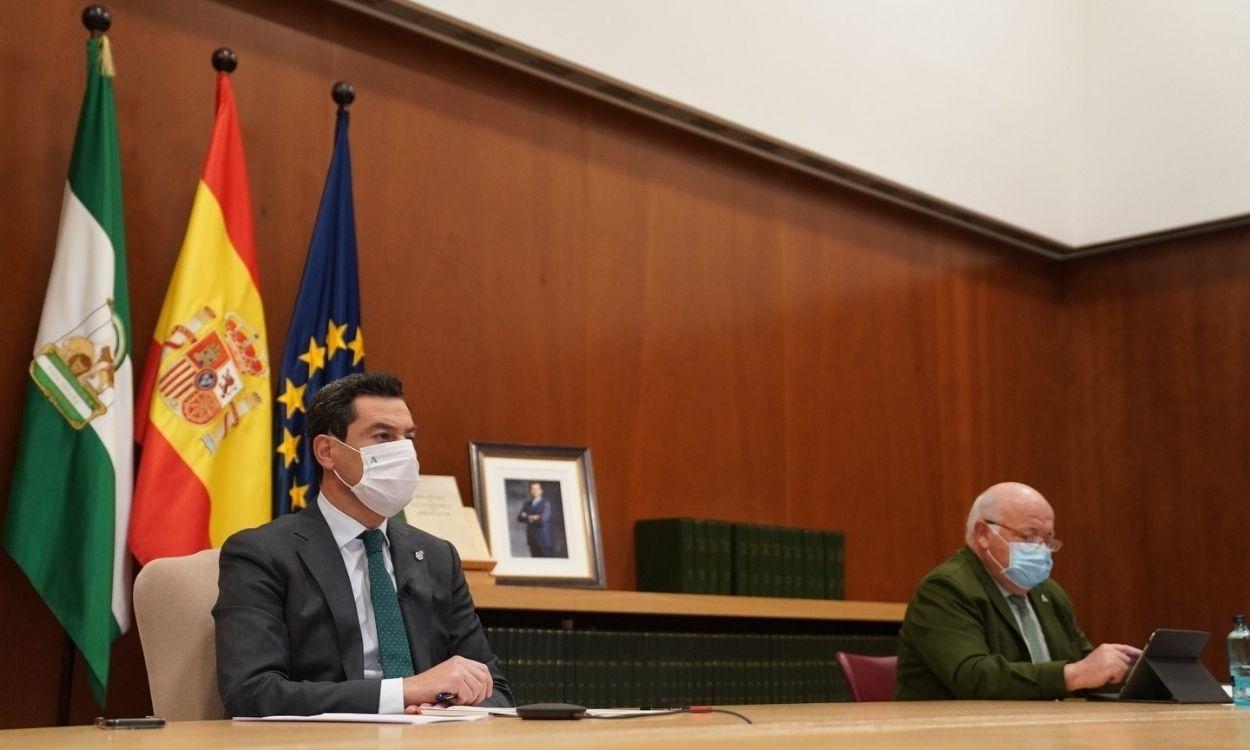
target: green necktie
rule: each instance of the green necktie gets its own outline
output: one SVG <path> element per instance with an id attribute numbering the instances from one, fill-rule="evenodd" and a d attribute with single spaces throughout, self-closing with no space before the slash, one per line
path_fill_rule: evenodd
<path id="1" fill-rule="evenodd" d="M 394 586 L 385 566 L 383 555 L 384 536 L 380 529 L 368 529 L 356 538 L 362 539 L 366 549 L 370 587 L 370 596 L 373 608 L 379 648 L 379 657 L 383 670 L 383 678 L 407 677 L 415 674 L 407 637 Z"/>
<path id="2" fill-rule="evenodd" d="M 1016 612 L 1021 630 L 1026 642 L 1027 647 L 1030 653 L 1030 660 L 1034 663 L 1039 663 L 1045 660 L 1046 651 L 1043 634 L 1037 621 L 1028 607 L 1027 600 L 1022 596 L 1011 594 L 1006 597 Z"/>

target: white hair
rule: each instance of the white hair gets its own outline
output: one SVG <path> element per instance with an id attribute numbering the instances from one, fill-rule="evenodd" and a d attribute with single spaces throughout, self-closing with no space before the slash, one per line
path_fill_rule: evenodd
<path id="1" fill-rule="evenodd" d="M 967 519 L 965 533 L 965 541 L 969 546 L 973 546 L 975 542 L 975 526 L 978 521 L 987 520 L 991 517 L 997 515 L 999 496 L 993 487 L 980 494 L 974 501 Z"/>

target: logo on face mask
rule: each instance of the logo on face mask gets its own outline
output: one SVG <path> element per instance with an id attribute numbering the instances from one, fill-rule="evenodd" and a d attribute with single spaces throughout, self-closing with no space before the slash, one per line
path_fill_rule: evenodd
<path id="1" fill-rule="evenodd" d="M 326 435 L 361 456 L 363 472 L 359 481 L 354 485 L 350 485 L 333 469 L 334 474 L 343 484 L 348 485 L 353 493 L 367 508 L 381 516 L 390 517 L 402 511 L 415 495 L 419 480 L 419 463 L 413 443 L 409 440 L 403 439 L 357 449 L 330 435 Z"/>

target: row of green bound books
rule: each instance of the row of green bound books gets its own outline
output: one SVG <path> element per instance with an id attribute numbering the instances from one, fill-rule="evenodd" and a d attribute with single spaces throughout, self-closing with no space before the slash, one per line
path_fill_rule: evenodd
<path id="1" fill-rule="evenodd" d="M 543 702 L 566 702 L 592 707 L 731 705 L 850 701 L 849 689 L 833 654 L 839 650 L 872 655 L 891 655 L 897 652 L 896 636 L 623 632 L 496 627 L 484 631 L 519 704 Z"/>
<path id="2" fill-rule="evenodd" d="M 826 599 L 843 599 L 845 595 L 844 534 L 840 532 L 685 518 L 638 520 L 635 525 L 635 553 L 638 590 L 646 591 Z"/>

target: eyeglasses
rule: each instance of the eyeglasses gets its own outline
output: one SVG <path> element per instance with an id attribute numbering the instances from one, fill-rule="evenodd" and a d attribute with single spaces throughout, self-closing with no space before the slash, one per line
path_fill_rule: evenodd
<path id="1" fill-rule="evenodd" d="M 1053 552 L 1059 551 L 1063 546 L 1063 542 L 1055 538 L 1047 539 L 1035 534 L 1031 535 L 1024 534 L 1023 532 L 1001 523 L 985 519 L 985 523 L 1001 527 L 1011 532 L 1020 538 L 1024 544 L 1030 545 L 1036 548 L 1042 546 L 1046 546 Z"/>

